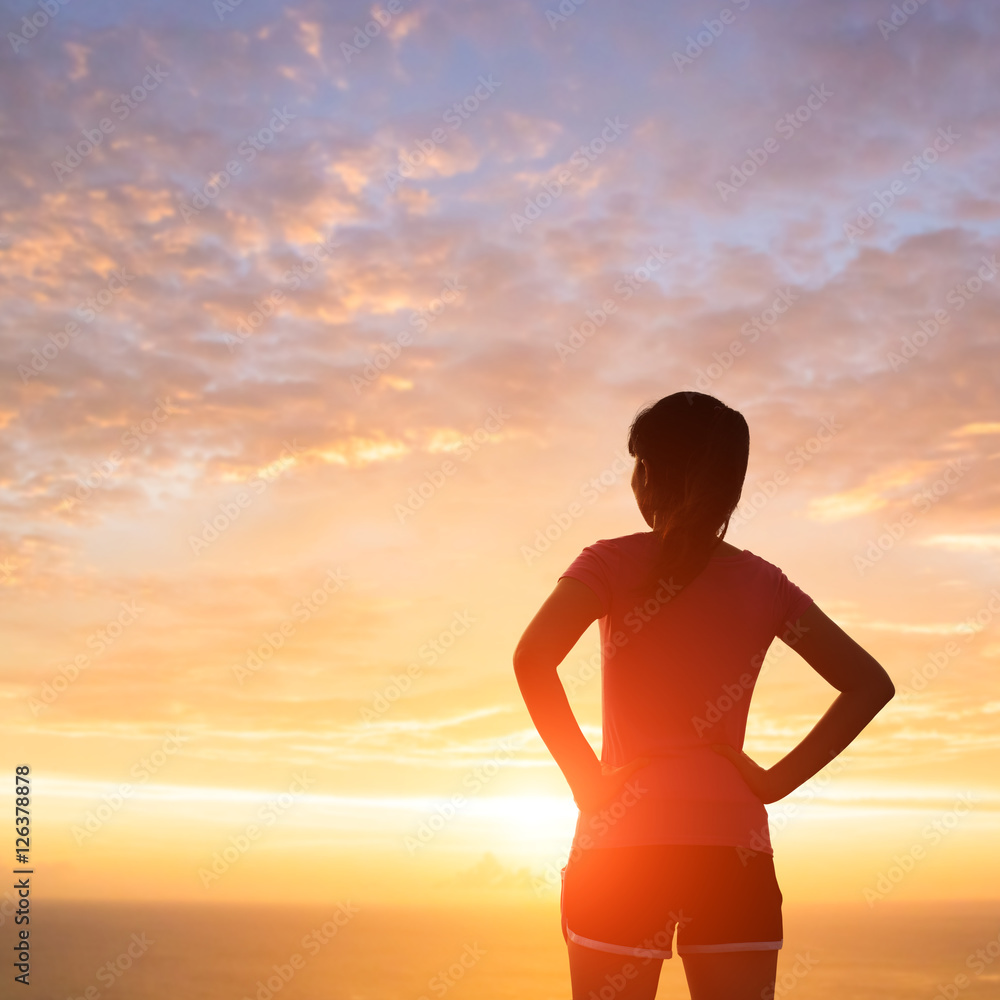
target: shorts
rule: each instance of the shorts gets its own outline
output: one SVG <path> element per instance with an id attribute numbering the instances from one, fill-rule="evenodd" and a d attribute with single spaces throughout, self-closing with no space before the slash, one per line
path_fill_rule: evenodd
<path id="1" fill-rule="evenodd" d="M 562 873 L 560 908 L 564 940 L 605 952 L 648 958 L 671 959 L 672 938 L 677 928 L 677 951 L 679 955 L 752 950 L 770 950 L 782 948 L 782 897 L 775 874 L 772 855 L 734 846 L 657 844 L 583 849 L 575 847 Z"/>

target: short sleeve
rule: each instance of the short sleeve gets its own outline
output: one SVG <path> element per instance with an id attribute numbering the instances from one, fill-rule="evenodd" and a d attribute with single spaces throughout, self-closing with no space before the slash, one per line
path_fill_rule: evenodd
<path id="1" fill-rule="evenodd" d="M 618 550 L 609 540 L 601 539 L 585 548 L 559 577 L 571 577 L 584 583 L 598 596 L 602 610 L 602 619 L 610 612 L 614 581 L 618 566 L 619 556 Z"/>
<path id="2" fill-rule="evenodd" d="M 783 571 L 778 570 L 778 578 L 775 596 L 774 611 L 775 635 L 779 635 L 784 631 L 813 603 L 813 599 L 796 585 L 790 581 Z"/>

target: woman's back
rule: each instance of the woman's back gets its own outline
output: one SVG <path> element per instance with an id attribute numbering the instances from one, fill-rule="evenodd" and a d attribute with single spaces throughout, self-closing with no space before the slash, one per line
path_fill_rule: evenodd
<path id="1" fill-rule="evenodd" d="M 602 653 L 603 763 L 618 767 L 639 756 L 652 758 L 636 775 L 629 807 L 614 817 L 581 816 L 579 823 L 593 839 L 593 847 L 665 843 L 729 844 L 771 853 L 765 809 L 728 760 L 711 751 L 711 743 L 742 747 L 751 695 L 769 644 L 789 629 L 812 600 L 776 566 L 746 549 L 712 557 L 703 570 L 682 589 L 665 579 L 645 599 L 634 592 L 656 558 L 658 538 L 654 532 L 637 532 L 588 545 L 562 575 L 584 582 L 599 598 L 604 615 L 599 620 Z"/>

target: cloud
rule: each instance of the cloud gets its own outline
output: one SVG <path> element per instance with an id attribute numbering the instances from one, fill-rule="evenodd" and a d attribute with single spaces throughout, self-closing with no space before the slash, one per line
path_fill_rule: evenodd
<path id="1" fill-rule="evenodd" d="M 348 60 L 343 53 L 371 12 L 307 2 L 241 5 L 221 20 L 208 4 L 117 16 L 66 12 L 1 66 L 4 188 L 0 198 L 0 576 L 11 659 L 0 692 L 12 720 L 60 760 L 66 738 L 81 746 L 80 767 L 114 779 L 123 761 L 100 741 L 126 723 L 151 736 L 182 719 L 203 733 L 191 759 L 229 764 L 236 783 L 267 758 L 318 761 L 348 782 L 393 784 L 408 762 L 464 767 L 505 731 L 516 696 L 509 654 L 555 577 L 586 543 L 644 528 L 622 478 L 533 564 L 520 549 L 611 463 L 639 406 L 693 382 L 742 410 L 752 428 L 748 491 L 784 480 L 744 530 L 752 549 L 812 575 L 829 608 L 853 600 L 856 624 L 889 643 L 942 641 L 988 584 L 996 536 L 996 279 L 982 271 L 997 246 L 995 12 L 983 5 L 921 10 L 886 40 L 877 30 L 884 3 L 752 5 L 681 74 L 672 59 L 706 16 L 699 4 L 586 5 L 553 29 L 537 4 L 405 6 Z M 463 603 L 478 615 L 482 629 L 434 666 L 419 689 L 359 740 L 359 711 Z M 241 688 L 232 670 L 333 564 L 349 569 L 353 586 L 297 632 L 265 668 Z M 123 599 L 146 603 L 143 618 L 38 720 L 24 700 L 81 650 Z M 969 470 L 920 515 L 919 526 L 881 561 L 877 583 L 840 574 L 845 562 L 960 460 Z M 391 192 L 384 176 L 490 73 L 501 85 Z M 772 151 L 725 201 L 716 186 L 773 137 Z M 787 132 L 778 128 L 823 84 L 833 95 Z M 891 201 L 857 237 L 845 231 L 881 194 Z M 512 219 L 531 203 L 538 216 L 519 232 Z M 581 721 L 595 746 L 600 737 L 597 712 Z M 190 539 L 225 526 L 197 555 Z M 959 137 L 931 156 L 940 128 Z M 485 425 L 497 408 L 510 415 L 498 430 Z M 584 341 L 566 358 L 557 349 L 575 335 Z M 626 125 L 612 140 L 602 135 L 609 119 Z M 661 247 L 663 266 L 641 270 Z"/>

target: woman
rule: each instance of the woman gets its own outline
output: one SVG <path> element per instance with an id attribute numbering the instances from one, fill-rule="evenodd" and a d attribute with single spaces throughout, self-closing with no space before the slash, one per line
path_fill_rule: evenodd
<path id="1" fill-rule="evenodd" d="M 533 721 L 572 789 L 579 815 L 569 860 L 562 873 L 561 911 L 575 999 L 610 996 L 624 1000 L 654 998 L 662 960 L 671 957 L 674 929 L 692 1000 L 756 1000 L 773 995 L 778 951 L 782 943 L 781 903 L 764 804 L 782 799 L 841 753 L 894 695 L 894 686 L 882 666 L 822 612 L 778 567 L 723 540 L 742 490 L 749 457 L 749 432 L 744 416 L 706 393 L 677 392 L 640 411 L 629 430 L 628 451 L 636 460 L 631 486 L 649 531 L 600 540 L 586 547 L 563 574 L 519 641 L 514 657 L 515 675 Z M 772 767 L 763 769 L 741 751 L 751 694 L 768 646 L 778 635 L 841 693 L 803 741 Z M 573 716 L 555 669 L 594 620 L 599 619 L 602 655 L 603 748 L 599 762 Z"/>

